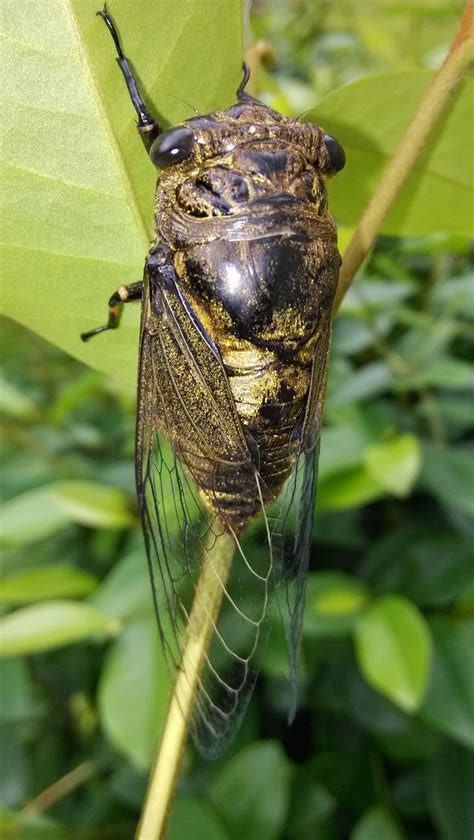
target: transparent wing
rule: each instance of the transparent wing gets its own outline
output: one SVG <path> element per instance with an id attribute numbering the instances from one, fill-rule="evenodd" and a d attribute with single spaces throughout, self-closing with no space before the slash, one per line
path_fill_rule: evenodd
<path id="1" fill-rule="evenodd" d="M 272 499 L 259 474 L 236 411 L 223 366 L 213 346 L 191 316 L 178 291 L 170 286 L 152 292 L 161 296 L 152 322 L 143 317 L 137 436 L 137 488 L 160 633 L 171 671 L 179 667 L 184 634 L 204 557 L 216 556 L 221 541 L 233 537 L 234 555 L 229 578 L 222 582 L 222 605 L 218 621 L 214 624 L 211 644 L 199 686 L 193 728 L 193 737 L 202 754 L 216 756 L 235 733 L 253 690 L 273 610 L 278 609 L 273 595 L 279 587 L 286 592 L 279 605 L 290 642 L 291 672 L 296 680 L 296 652 L 300 627 L 311 528 L 316 451 L 307 413 L 300 435 L 300 444 L 294 467 L 278 499 Z"/>

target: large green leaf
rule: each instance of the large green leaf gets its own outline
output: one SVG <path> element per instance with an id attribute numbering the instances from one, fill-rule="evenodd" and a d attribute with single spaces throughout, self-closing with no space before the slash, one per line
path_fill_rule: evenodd
<path id="1" fill-rule="evenodd" d="M 333 92 L 320 102 L 316 110 L 318 122 L 337 136 L 346 151 L 347 165 L 342 176 L 331 183 L 331 207 L 337 218 L 347 225 L 353 224 L 357 221 L 373 190 L 416 110 L 433 76 L 433 72 L 418 69 L 396 71 L 359 79 Z M 396 235 L 419 235 L 440 231 L 472 235 L 472 199 L 474 158 L 471 153 L 470 135 L 473 114 L 474 80 L 466 79 L 461 85 L 441 118 L 414 169 L 409 176 L 383 226 L 383 232 Z"/>
<path id="2" fill-rule="evenodd" d="M 132 306 L 120 331 L 84 346 L 78 333 L 104 321 L 107 299 L 117 286 L 140 279 L 151 232 L 155 171 L 148 160 L 134 127 L 135 119 L 115 57 L 113 44 L 104 24 L 96 15 L 98 0 L 41 0 L 26 5 L 7 0 L 3 4 L 5 83 L 2 148 L 4 164 L 3 259 L 5 279 L 2 301 L 5 312 L 86 362 L 132 385 L 136 377 L 138 311 Z M 193 107 L 202 112 L 231 104 L 239 80 L 242 51 L 240 0 L 189 0 L 178 4 L 170 0 L 112 0 L 108 8 L 118 24 L 124 48 L 136 67 L 146 98 L 157 106 L 162 121 L 173 123 L 193 115 Z"/>

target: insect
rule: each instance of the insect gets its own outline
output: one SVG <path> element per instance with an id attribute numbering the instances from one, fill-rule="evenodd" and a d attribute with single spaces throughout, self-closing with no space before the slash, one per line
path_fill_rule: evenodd
<path id="1" fill-rule="evenodd" d="M 346 156 L 338 142 L 321 128 L 283 117 L 245 92 L 249 74 L 246 65 L 235 103 L 226 110 L 194 117 L 163 133 L 147 109 L 106 7 L 100 14 L 114 39 L 117 59 L 138 117 L 138 130 L 152 163 L 160 170 L 156 191 L 154 238 L 145 263 L 143 280 L 120 288 L 110 297 L 108 323 L 81 335 L 84 341 L 101 332 L 118 327 L 124 303 L 142 300 L 137 421 L 136 468 L 138 498 L 162 641 L 171 666 L 179 668 L 182 634 L 205 553 L 216 550 L 224 536 L 234 542 L 231 572 L 222 583 L 222 607 L 199 685 L 193 729 L 194 739 L 202 753 L 215 756 L 235 733 L 255 684 L 269 630 L 280 614 L 288 643 L 291 684 L 295 685 L 313 515 L 319 436 L 326 385 L 332 309 L 340 263 L 335 225 L 328 211 L 325 179 L 343 168 Z"/>

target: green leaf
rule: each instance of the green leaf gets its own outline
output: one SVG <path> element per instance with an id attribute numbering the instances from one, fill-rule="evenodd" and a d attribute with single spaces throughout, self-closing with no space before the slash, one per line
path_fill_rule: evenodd
<path id="1" fill-rule="evenodd" d="M 409 494 L 418 476 L 421 466 L 421 453 L 418 440 L 414 435 L 406 434 L 388 440 L 373 444 L 366 448 L 363 455 L 364 462 L 369 472 L 383 489 L 399 497 L 404 497 Z"/>
<path id="2" fill-rule="evenodd" d="M 367 319 L 369 314 L 373 319 L 374 313 L 391 311 L 395 310 L 396 305 L 413 295 L 415 288 L 413 282 L 408 282 L 400 279 L 387 281 L 363 277 L 350 287 L 341 304 L 341 310 L 343 314 Z M 400 272 L 400 261 L 397 261 L 398 275 Z"/>
<path id="3" fill-rule="evenodd" d="M 360 743 L 358 748 L 345 745 L 346 749 L 332 748 L 328 741 L 328 748 L 317 751 L 316 755 L 307 765 L 313 778 L 323 784 L 329 792 L 346 811 L 360 813 L 375 798 L 374 779 L 371 770 L 371 758 L 367 750 Z M 336 732 L 340 732 L 340 718 L 338 718 L 337 728 Z"/>
<path id="4" fill-rule="evenodd" d="M 469 582 L 457 600 L 456 605 L 456 612 L 462 614 L 460 615 L 466 614 L 470 615 L 474 614 L 474 581 L 469 581 Z"/>
<path id="5" fill-rule="evenodd" d="M 124 557 L 116 564 L 103 581 L 91 600 L 99 610 L 121 621 L 125 621 L 138 614 L 153 611 L 152 591 L 149 571 L 147 565 L 144 546 L 143 549 L 135 551 L 131 554 Z"/>
<path id="6" fill-rule="evenodd" d="M 379 806 L 371 809 L 364 814 L 357 823 L 350 835 L 350 840 L 383 840 L 403 840 L 404 836 L 388 811 Z"/>
<path id="7" fill-rule="evenodd" d="M 368 599 L 368 594 L 362 582 L 342 572 L 324 572 L 309 573 L 308 579 L 304 619 L 304 632 L 309 635 L 338 635 L 347 633 L 351 630 L 362 609 L 366 606 Z"/>
<path id="8" fill-rule="evenodd" d="M 438 311 L 444 315 L 448 314 L 452 315 L 457 314 L 474 319 L 474 273 L 472 271 L 458 277 L 448 276 L 442 284 L 436 284 L 432 291 L 432 301 Z"/>
<path id="9" fill-rule="evenodd" d="M 122 328 L 85 345 L 79 339 L 79 332 L 104 322 L 109 294 L 120 285 L 140 279 L 152 229 L 155 174 L 136 131 L 136 117 L 115 59 L 115 48 L 103 22 L 96 16 L 97 0 L 41 0 L 22 8 L 13 0 L 5 0 L 3 7 L 4 38 L 3 51 L 7 96 L 2 135 L 4 221 L 2 259 L 5 281 L 2 298 L 4 312 L 77 357 L 131 386 L 136 382 L 138 307 L 126 307 Z M 125 50 L 137 72 L 146 101 L 155 105 L 163 124 L 173 124 L 193 115 L 193 105 L 202 113 L 232 104 L 241 75 L 242 27 L 240 2 L 221 0 L 189 0 L 185 3 L 114 0 L 112 11 Z"/>
<path id="10" fill-rule="evenodd" d="M 72 566 L 57 565 L 24 570 L 7 576 L 0 580 L 0 603 L 11 604 L 18 604 L 63 597 L 80 597 L 88 595 L 96 588 L 98 581 L 94 576 Z"/>
<path id="11" fill-rule="evenodd" d="M 457 533 L 438 526 L 435 521 L 430 527 L 409 523 L 399 526 L 374 542 L 364 557 L 361 572 L 379 592 L 387 592 L 395 589 L 421 606 L 438 606 L 445 605 L 452 601 L 474 581 L 474 565 L 472 561 L 472 547 L 470 539 Z"/>
<path id="12" fill-rule="evenodd" d="M 320 481 L 317 492 L 318 508 L 343 509 L 367 504 L 380 497 L 383 493 L 379 482 L 375 480 L 364 465 L 360 465 L 340 472 Z"/>
<path id="13" fill-rule="evenodd" d="M 473 804 L 474 776 L 474 753 L 452 743 L 447 742 L 435 761 L 428 767 L 427 778 L 427 790 L 429 807 L 432 818 L 442 837 L 448 840 L 470 840 L 474 835 L 474 809 Z"/>
<path id="14" fill-rule="evenodd" d="M 127 497 L 118 488 L 89 481 L 72 480 L 57 482 L 49 488 L 55 499 L 72 521 L 95 528 L 124 528 L 130 526 L 135 521 L 130 510 Z"/>
<path id="15" fill-rule="evenodd" d="M 446 619 L 436 619 L 431 624 L 434 646 L 434 651 L 431 682 L 420 713 L 423 719 L 430 725 L 474 749 L 474 651 L 472 641 L 472 634 L 465 623 Z"/>
<path id="16" fill-rule="evenodd" d="M 454 532 L 435 530 L 430 533 L 424 533 L 419 527 L 412 530 L 412 538 L 403 551 L 402 563 L 405 573 L 402 586 L 404 594 L 421 606 L 442 605 L 451 601 L 461 593 L 467 591 L 468 585 L 474 585 L 474 564 L 472 560 L 472 545 L 469 539 Z"/>
<path id="17" fill-rule="evenodd" d="M 423 456 L 423 468 L 420 482 L 448 507 L 456 508 L 474 517 L 474 460 L 472 448 L 462 448 L 425 446 Z"/>
<path id="18" fill-rule="evenodd" d="M 88 604 L 57 600 L 21 608 L 0 619 L 0 656 L 14 656 L 34 653 L 52 648 L 59 647 L 91 637 L 103 637 L 117 631 L 117 623 Z"/>
<path id="19" fill-rule="evenodd" d="M 82 480 L 72 480 L 55 482 L 23 493 L 6 502 L 1 508 L 2 522 L 1 539 L 7 544 L 20 545 L 39 540 L 49 536 L 72 522 L 78 523 L 92 527 L 115 528 L 126 528 L 135 521 L 130 510 L 127 497 L 115 487 Z"/>
<path id="20" fill-rule="evenodd" d="M 168 670 L 160 642 L 155 615 L 130 622 L 108 652 L 102 672 L 99 688 L 99 709 L 102 725 L 111 743 L 139 769 L 145 772 L 150 766 L 165 717 L 170 689 Z"/>
<path id="21" fill-rule="evenodd" d="M 28 398 L 23 392 L 12 383 L 5 379 L 0 372 L 0 414 L 10 418 L 15 418 L 23 420 L 27 420 L 33 418 L 37 415 L 37 409 L 33 401 Z"/>
<path id="22" fill-rule="evenodd" d="M 361 460 L 361 452 L 366 443 L 366 436 L 358 429 L 349 424 L 343 424 L 336 426 L 324 427 L 321 436 L 321 447 L 318 474 L 318 481 L 324 480 L 329 476 L 359 465 Z"/>
<path id="23" fill-rule="evenodd" d="M 390 386 L 393 378 L 391 370 L 385 361 L 381 360 L 365 364 L 363 367 L 353 371 L 347 381 L 332 394 L 332 403 L 337 406 L 359 401 L 366 400 L 370 397 L 374 397 L 387 390 Z"/>
<path id="24" fill-rule="evenodd" d="M 28 763 L 25 745 L 18 736 L 15 728 L 3 723 L 0 727 L 0 741 L 2 748 L 2 759 L 0 763 L 0 802 L 4 805 L 16 807 L 23 802 L 28 790 Z M 1 835 L 3 840 L 3 832 Z"/>
<path id="25" fill-rule="evenodd" d="M 425 769 L 421 763 L 416 766 L 411 767 L 404 772 L 395 779 L 391 786 L 391 800 L 395 808 L 402 816 L 411 817 L 419 817 L 423 818 L 427 810 L 426 794 Z"/>
<path id="26" fill-rule="evenodd" d="M 246 840 L 276 840 L 281 837 L 289 802 L 290 775 L 291 769 L 287 758 L 280 744 L 272 741 L 257 741 L 242 750 L 231 758 L 220 770 L 211 786 L 211 797 L 232 839 L 246 836 Z"/>
<path id="27" fill-rule="evenodd" d="M 337 803 L 335 799 L 322 784 L 315 782 L 306 768 L 300 767 L 295 771 L 293 783 L 290 810 L 284 834 L 293 840 L 301 840 L 301 838 L 318 838 L 318 840 L 328 840 L 333 837 L 332 824 L 332 817 L 337 808 Z"/>
<path id="28" fill-rule="evenodd" d="M 0 722 L 10 723 L 27 719 L 33 717 L 38 708 L 33 698 L 33 686 L 26 662 L 22 659 L 5 659 L 0 661 Z"/>
<path id="29" fill-rule="evenodd" d="M 68 830 L 64 826 L 44 815 L 10 811 L 0 807 L 0 829 L 3 840 L 66 840 L 70 835 Z"/>
<path id="30" fill-rule="evenodd" d="M 332 212 L 346 225 L 356 223 L 384 169 L 403 135 L 434 75 L 432 71 L 404 69 L 356 80 L 333 92 L 320 102 L 317 108 L 318 122 L 337 137 L 345 149 L 347 160 L 344 176 L 331 182 L 330 188 Z M 441 231 L 472 235 L 472 212 L 473 159 L 471 154 L 469 133 L 472 120 L 474 93 L 474 80 L 465 79 L 455 93 L 448 109 L 444 112 L 414 169 L 409 175 L 381 229 L 388 234 L 411 236 Z M 357 184 L 357 189 L 348 189 L 347 184 Z"/>
<path id="31" fill-rule="evenodd" d="M 37 541 L 49 536 L 69 524 L 70 520 L 65 511 L 50 492 L 50 485 L 24 492 L 4 503 L 1 507 L 1 514 L 2 526 L 0 538 L 4 543 L 20 545 Z"/>
<path id="32" fill-rule="evenodd" d="M 215 814 L 206 802 L 192 796 L 182 797 L 178 796 L 172 807 L 170 822 L 166 837 L 170 840 L 184 840 L 184 838 L 206 838 L 206 840 L 228 840 L 228 835 Z"/>
<path id="33" fill-rule="evenodd" d="M 351 665 L 344 661 L 334 664 L 332 686 L 333 694 L 342 696 L 346 713 L 376 737 L 377 742 L 383 752 L 390 760 L 397 764 L 430 759 L 436 751 L 439 745 L 440 737 L 416 717 L 409 716 L 396 707 L 380 693 L 371 689 L 359 674 L 353 675 Z"/>
<path id="34" fill-rule="evenodd" d="M 398 389 L 404 391 L 421 389 L 429 386 L 442 388 L 454 391 L 465 388 L 472 388 L 474 381 L 474 371 L 470 363 L 441 353 L 420 370 L 402 377 L 397 382 Z"/>
<path id="35" fill-rule="evenodd" d="M 382 598 L 369 607 L 356 624 L 355 635 L 356 653 L 360 669 L 368 683 L 405 711 L 413 712 L 419 708 L 427 686 L 431 657 L 431 642 L 428 628 L 421 614 L 411 602 L 401 596 L 389 595 Z"/>

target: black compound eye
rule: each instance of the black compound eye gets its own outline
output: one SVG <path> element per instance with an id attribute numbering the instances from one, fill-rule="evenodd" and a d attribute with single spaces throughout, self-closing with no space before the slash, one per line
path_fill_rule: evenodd
<path id="1" fill-rule="evenodd" d="M 330 164 L 330 168 L 332 172 L 339 172 L 344 168 L 346 161 L 345 153 L 342 147 L 336 139 L 331 134 L 324 134 L 323 141 L 329 156 Z"/>
<path id="2" fill-rule="evenodd" d="M 149 152 L 151 160 L 155 166 L 163 169 L 183 161 L 191 153 L 194 143 L 194 135 L 192 131 L 185 127 L 178 127 L 170 130 L 161 134 L 156 138 L 151 147 Z"/>

